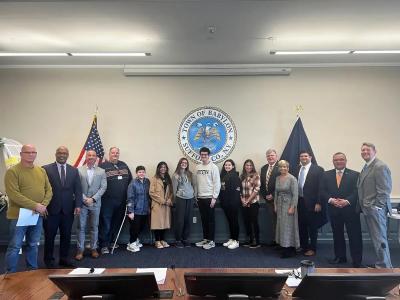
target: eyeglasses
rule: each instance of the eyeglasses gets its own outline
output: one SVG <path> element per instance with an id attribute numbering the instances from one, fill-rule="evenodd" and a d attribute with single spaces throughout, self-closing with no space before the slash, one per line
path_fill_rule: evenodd
<path id="1" fill-rule="evenodd" d="M 20 153 L 29 154 L 35 154 L 36 156 L 37 152 L 35 151 L 30 151 L 32 152 L 25 151 Z"/>

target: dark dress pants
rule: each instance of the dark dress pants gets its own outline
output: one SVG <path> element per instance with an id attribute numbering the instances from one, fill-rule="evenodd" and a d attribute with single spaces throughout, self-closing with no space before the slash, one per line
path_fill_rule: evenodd
<path id="1" fill-rule="evenodd" d="M 68 261 L 69 257 L 69 252 L 71 240 L 71 232 L 72 226 L 74 219 L 74 213 L 66 214 L 61 213 L 53 215 L 49 215 L 44 219 L 43 224 L 45 236 L 44 253 L 44 261 L 47 263 L 54 261 L 54 242 L 58 229 L 60 233 L 60 244 L 59 257 L 60 261 Z"/>
<path id="2" fill-rule="evenodd" d="M 344 233 L 344 228 L 346 228 L 347 235 L 349 240 L 350 252 L 352 259 L 354 265 L 360 265 L 362 260 L 362 237 L 360 219 L 360 215 L 346 208 L 340 209 L 335 209 L 335 211 L 330 211 L 330 220 L 333 234 L 334 244 L 334 249 L 335 257 L 337 258 L 346 259 L 346 245 Z"/>
<path id="3" fill-rule="evenodd" d="M 268 227 L 271 239 L 269 243 L 273 243 L 276 242 L 276 231 L 277 215 L 274 209 L 274 200 L 268 201 L 267 199 L 266 201 L 266 207 L 268 219 L 271 221 L 269 222 L 268 223 L 269 227 Z"/>
<path id="4" fill-rule="evenodd" d="M 311 250 L 316 251 L 317 245 L 318 230 L 319 214 L 313 211 L 308 210 L 303 206 L 298 206 L 298 217 L 299 231 L 300 245 L 303 251 Z"/>

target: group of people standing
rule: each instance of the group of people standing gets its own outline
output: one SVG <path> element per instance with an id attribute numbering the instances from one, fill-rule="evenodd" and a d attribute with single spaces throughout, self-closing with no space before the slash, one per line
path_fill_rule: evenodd
<path id="1" fill-rule="evenodd" d="M 228 159 L 224 162 L 221 172 L 210 158 L 210 150 L 205 147 L 200 149 L 201 163 L 196 166 L 194 173 L 189 170 L 189 161 L 185 158 L 180 159 L 173 174 L 169 175 L 167 162 L 158 163 L 155 176 L 148 180 L 144 166 L 137 166 L 134 179 L 126 163 L 119 160 L 119 149 L 113 146 L 109 152 L 109 160 L 96 166 L 98 158 L 94 150 L 86 151 L 86 165 L 77 169 L 67 164 L 68 149 L 62 145 L 55 152 L 56 161 L 42 168 L 34 165 L 37 153 L 34 145 L 23 145 L 21 152 L 21 162 L 8 170 L 5 177 L 6 191 L 9 197 L 7 216 L 10 221 L 10 240 L 6 254 L 6 272 L 16 272 L 18 256 L 25 235 L 26 241 L 26 262 L 29 269 L 37 269 L 37 255 L 42 225 L 45 233 L 44 262 L 49 269 L 55 267 L 53 252 L 56 233 L 60 232 L 60 245 L 59 266 L 72 267 L 69 255 L 73 217 L 78 215 L 76 260 L 82 260 L 84 256 L 86 228 L 90 230 L 90 256 L 96 258 L 109 252 L 125 213 L 130 223 L 130 239 L 126 250 L 137 253 L 143 245 L 139 239 L 140 233 L 149 222 L 155 238 L 155 247 L 159 249 L 170 247 L 165 238 L 165 233 L 174 223 L 175 246 L 179 248 L 190 247 L 189 237 L 194 205 L 198 205 L 202 223 L 203 239 L 194 245 L 207 250 L 215 247 L 215 205 L 218 198 L 229 225 L 229 240 L 222 244 L 229 249 L 239 248 L 239 210 L 242 214 L 246 228 L 247 240 L 241 245 L 253 248 L 260 247 L 259 213 L 260 199 L 265 200 L 272 232 L 268 245 L 281 250 L 281 258 L 291 257 L 301 252 L 306 256 L 316 256 L 318 228 L 325 223 L 325 210 L 331 222 L 334 240 L 334 257 L 329 263 L 338 264 L 347 262 L 344 226 L 348 234 L 353 267 L 362 267 L 362 245 L 360 211 L 364 215 L 377 258 L 374 267 L 392 268 L 387 238 L 386 215 L 391 212 L 390 196 L 391 188 L 391 177 L 389 168 L 377 158 L 375 146 L 370 143 L 363 143 L 360 154 L 366 163 L 361 173 L 346 168 L 347 159 L 344 153 L 338 152 L 333 155 L 334 170 L 326 171 L 312 162 L 312 154 L 308 151 L 301 151 L 299 155 L 299 166 L 289 172 L 291 167 L 287 161 L 278 159 L 277 153 L 273 148 L 266 151 L 267 164 L 262 167 L 259 175 L 252 160 L 248 159 L 244 162 L 241 174 L 237 173 L 235 161 Z M 17 226 L 20 208 L 30 209 L 40 215 L 36 225 Z M 175 208 L 172 219 L 171 207 Z"/>

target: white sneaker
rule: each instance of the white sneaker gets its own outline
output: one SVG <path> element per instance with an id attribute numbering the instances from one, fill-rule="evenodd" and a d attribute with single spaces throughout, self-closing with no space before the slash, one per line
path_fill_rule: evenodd
<path id="1" fill-rule="evenodd" d="M 233 242 L 226 248 L 231 249 L 235 249 L 239 247 L 239 242 L 235 240 L 233 240 Z"/>
<path id="2" fill-rule="evenodd" d="M 126 249 L 131 252 L 136 252 L 140 251 L 140 249 L 135 243 L 135 242 L 128 244 L 127 248 Z"/>
<path id="3" fill-rule="evenodd" d="M 143 244 L 139 242 L 141 241 L 138 239 L 135 241 L 136 245 L 140 248 L 143 247 Z"/>
<path id="4" fill-rule="evenodd" d="M 204 239 L 201 241 L 194 244 L 198 247 L 202 247 L 209 242 L 208 240 Z"/>
<path id="5" fill-rule="evenodd" d="M 209 241 L 207 244 L 203 245 L 203 249 L 208 250 L 215 247 L 215 242 L 213 241 Z"/>
<path id="6" fill-rule="evenodd" d="M 228 247 L 233 241 L 234 243 L 234 240 L 230 239 L 226 242 L 224 243 L 223 244 L 224 247 Z"/>
<path id="7" fill-rule="evenodd" d="M 166 242 L 166 241 L 162 240 L 161 243 L 164 248 L 167 248 L 171 246 Z"/>

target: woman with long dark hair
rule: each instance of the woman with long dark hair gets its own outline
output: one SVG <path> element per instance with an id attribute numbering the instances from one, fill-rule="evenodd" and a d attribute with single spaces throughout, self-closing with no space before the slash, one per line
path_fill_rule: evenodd
<path id="1" fill-rule="evenodd" d="M 171 227 L 171 208 L 173 204 L 172 201 L 172 182 L 168 172 L 169 171 L 168 166 L 164 161 L 158 163 L 155 176 L 151 180 L 149 192 L 151 199 L 151 230 L 153 230 L 155 237 L 155 247 L 159 249 L 169 247 L 169 244 L 164 240 L 165 231 Z"/>
<path id="2" fill-rule="evenodd" d="M 178 163 L 175 171 L 172 177 L 172 182 L 175 208 L 174 219 L 174 227 L 176 243 L 176 248 L 191 247 L 188 239 L 190 232 L 190 227 L 192 222 L 193 212 L 193 207 L 195 199 L 194 190 L 193 175 L 189 168 L 189 161 L 185 158 L 181 158 Z"/>
<path id="3" fill-rule="evenodd" d="M 244 163 L 242 172 L 241 177 L 241 196 L 242 210 L 246 228 L 247 233 L 249 241 L 243 245 L 252 248 L 256 248 L 260 247 L 259 234 L 258 214 L 259 210 L 259 192 L 261 183 L 260 182 L 260 177 L 256 170 L 253 162 L 251 159 L 247 159 Z"/>
<path id="4" fill-rule="evenodd" d="M 240 193 L 241 182 L 233 160 L 227 159 L 224 163 L 221 172 L 221 188 L 219 196 L 220 202 L 228 221 L 230 233 L 230 237 L 228 241 L 222 245 L 230 249 L 235 249 L 239 247 L 239 227 L 238 214 L 241 202 Z"/>

